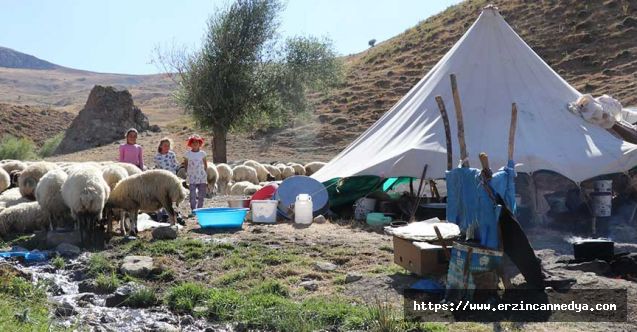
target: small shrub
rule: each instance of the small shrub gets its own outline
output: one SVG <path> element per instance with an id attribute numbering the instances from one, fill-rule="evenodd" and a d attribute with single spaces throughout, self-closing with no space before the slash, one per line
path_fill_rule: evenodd
<path id="1" fill-rule="evenodd" d="M 51 265 L 54 267 L 59 270 L 64 269 L 65 265 L 65 261 L 63 257 L 59 256 L 58 256 L 53 259 L 52 258 Z"/>
<path id="2" fill-rule="evenodd" d="M 171 310 L 178 312 L 191 312 L 193 308 L 199 305 L 203 305 L 204 301 L 208 299 L 210 293 L 203 285 L 188 282 L 172 288 L 168 290 L 168 294 L 165 299 L 166 303 Z"/>
<path id="3" fill-rule="evenodd" d="M 270 294 L 279 296 L 284 297 L 289 297 L 289 290 L 282 284 L 278 281 L 274 280 L 266 280 L 259 284 L 253 291 L 254 294 Z"/>
<path id="4" fill-rule="evenodd" d="M 18 138 L 8 135 L 3 137 L 0 141 L 0 159 L 8 159 L 27 160 L 31 160 L 36 158 L 36 150 L 35 146 L 33 142 L 27 139 L 23 138 Z"/>
<path id="5" fill-rule="evenodd" d="M 175 279 L 175 274 L 174 270 L 170 269 L 165 269 L 160 273 L 154 276 L 155 281 L 156 280 L 163 281 L 171 281 Z"/>
<path id="6" fill-rule="evenodd" d="M 238 311 L 244 300 L 244 297 L 239 293 L 234 290 L 228 289 L 213 289 L 206 304 L 207 304 L 207 313 L 209 318 L 214 321 L 234 321 Z"/>
<path id="7" fill-rule="evenodd" d="M 116 290 L 120 285 L 120 281 L 114 273 L 108 275 L 101 273 L 103 274 L 99 274 L 95 280 L 95 284 L 96 288 L 105 293 L 110 293 Z"/>
<path id="8" fill-rule="evenodd" d="M 109 274 L 115 272 L 115 268 L 109 260 L 104 254 L 98 253 L 90 256 L 88 263 L 88 275 L 95 277 L 101 274 Z"/>
<path id="9" fill-rule="evenodd" d="M 46 140 L 42 146 L 39 151 L 39 156 L 44 157 L 52 156 L 54 152 L 57 148 L 61 142 L 64 137 L 64 132 L 61 132 L 56 135 Z"/>
<path id="10" fill-rule="evenodd" d="M 129 297 L 124 304 L 130 307 L 135 308 L 145 308 L 157 305 L 159 301 L 158 300 L 155 291 L 151 289 L 144 287 L 132 293 Z"/>

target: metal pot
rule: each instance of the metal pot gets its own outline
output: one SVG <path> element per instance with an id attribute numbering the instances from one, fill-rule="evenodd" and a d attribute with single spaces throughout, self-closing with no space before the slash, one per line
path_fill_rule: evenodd
<path id="1" fill-rule="evenodd" d="M 231 200 L 228 200 L 228 203 L 229 207 L 234 208 L 249 208 L 250 206 L 250 199 L 235 199 Z"/>

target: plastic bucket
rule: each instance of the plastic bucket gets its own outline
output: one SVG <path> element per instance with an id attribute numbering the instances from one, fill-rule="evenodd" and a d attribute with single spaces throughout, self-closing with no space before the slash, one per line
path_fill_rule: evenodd
<path id="1" fill-rule="evenodd" d="M 612 180 L 597 180 L 599 181 L 594 181 L 593 186 L 594 192 L 601 193 L 611 193 L 612 191 Z"/>
<path id="2" fill-rule="evenodd" d="M 354 205 L 354 212 L 356 220 L 366 220 L 367 214 L 374 211 L 376 203 L 376 199 L 363 197 L 357 200 Z"/>
<path id="3" fill-rule="evenodd" d="M 274 200 L 251 200 L 252 222 L 257 223 L 276 223 L 278 201 Z"/>
<path id="4" fill-rule="evenodd" d="M 610 192 L 595 192 L 591 194 L 593 214 L 597 217 L 607 217 L 611 216 L 612 210 L 612 196 Z"/>

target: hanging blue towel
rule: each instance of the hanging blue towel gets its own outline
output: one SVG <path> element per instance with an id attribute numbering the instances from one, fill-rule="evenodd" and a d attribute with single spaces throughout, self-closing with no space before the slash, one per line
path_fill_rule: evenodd
<path id="1" fill-rule="evenodd" d="M 497 222 L 502 208 L 497 205 L 489 195 L 480 175 L 480 170 L 473 168 L 457 168 L 447 172 L 446 176 L 448 197 L 447 198 L 447 220 L 456 223 L 463 232 L 472 224 L 477 226 L 480 243 L 484 246 L 491 248 L 499 248 L 499 242 Z M 511 159 L 507 165 L 494 174 L 488 184 L 494 194 L 501 196 L 511 211 L 515 213 L 515 178 L 514 163 Z"/>

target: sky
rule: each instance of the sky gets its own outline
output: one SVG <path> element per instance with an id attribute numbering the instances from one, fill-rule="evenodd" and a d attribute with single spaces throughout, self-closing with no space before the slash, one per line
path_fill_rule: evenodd
<path id="1" fill-rule="evenodd" d="M 151 63 L 155 48 L 169 48 L 173 45 L 195 49 L 200 45 L 209 16 L 227 4 L 229 0 L 0 0 L 0 45 L 67 67 L 99 72 L 135 74 L 159 73 L 162 69 Z M 366 49 L 369 39 L 375 39 L 379 42 L 391 38 L 431 16 L 460 1 L 451 0 L 287 0 L 280 18 L 281 23 L 280 32 L 283 37 L 299 35 L 309 35 L 331 38 L 338 54 L 345 55 L 356 53 Z"/>

